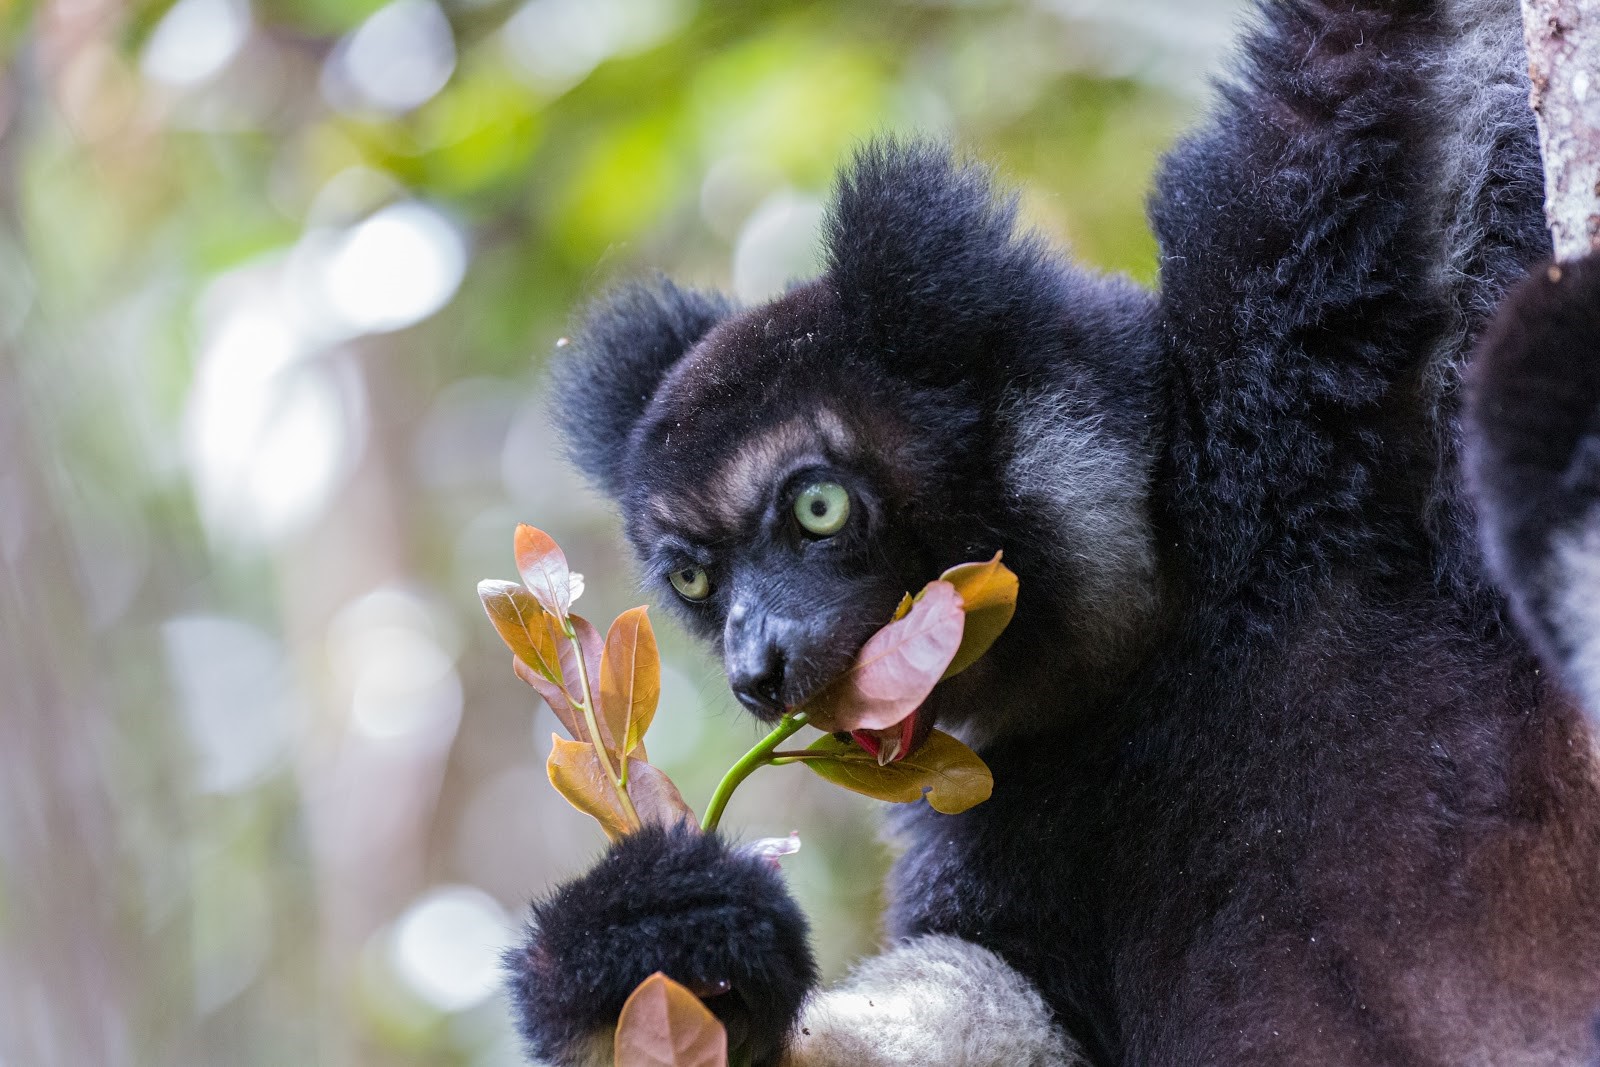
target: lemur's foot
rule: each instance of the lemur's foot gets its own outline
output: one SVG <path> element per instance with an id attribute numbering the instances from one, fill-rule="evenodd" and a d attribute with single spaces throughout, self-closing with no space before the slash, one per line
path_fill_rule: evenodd
<path id="1" fill-rule="evenodd" d="M 723 840 L 690 827 L 647 827 L 617 842 L 593 869 L 534 904 L 526 942 L 507 956 L 513 1007 L 530 1050 L 538 1060 L 569 1066 L 610 1062 L 611 1035 L 624 1001 L 637 985 L 657 970 L 701 993 L 728 1029 L 730 1050 L 741 1049 L 755 1065 L 775 1062 L 816 976 L 804 917 L 768 860 L 729 847 Z"/>
<path id="2" fill-rule="evenodd" d="M 1473 370 L 1468 413 L 1469 442 L 1468 469 L 1476 495 L 1486 556 L 1528 638 L 1595 715 L 1600 717 L 1600 254 L 1576 263 L 1541 268 L 1508 295 L 1479 346 Z"/>

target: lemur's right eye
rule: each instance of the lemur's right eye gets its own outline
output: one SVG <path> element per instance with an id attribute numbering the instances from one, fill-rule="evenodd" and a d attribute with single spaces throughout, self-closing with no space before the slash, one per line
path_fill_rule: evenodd
<path id="1" fill-rule="evenodd" d="M 797 520 L 808 533 L 818 537 L 828 537 L 839 531 L 844 525 L 850 515 L 850 497 L 848 491 L 841 485 L 831 482 L 822 482 L 807 487 L 796 497 L 793 508 Z"/>
<path id="2" fill-rule="evenodd" d="M 711 585 L 709 577 L 705 570 L 699 567 L 690 567 L 674 571 L 669 574 L 669 579 L 678 593 L 687 600 L 694 601 L 704 600 L 711 593 Z"/>

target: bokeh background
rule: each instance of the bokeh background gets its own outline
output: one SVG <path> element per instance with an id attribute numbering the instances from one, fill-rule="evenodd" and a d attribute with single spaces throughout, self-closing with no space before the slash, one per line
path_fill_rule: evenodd
<path id="1" fill-rule="evenodd" d="M 473 594 L 480 577 L 513 577 L 512 526 L 526 520 L 553 532 L 588 583 L 579 609 L 602 625 L 642 598 L 608 510 L 560 461 L 539 392 L 545 366 L 576 308 L 614 279 L 656 268 L 757 301 L 815 266 L 815 230 L 833 171 L 856 143 L 881 131 L 941 135 L 992 161 L 1022 193 L 1024 215 L 1093 264 L 1150 281 L 1156 260 L 1141 206 L 1157 154 L 1197 111 L 1238 16 L 1235 0 L 842 0 L 815 4 L 642 0 L 0 0 L 0 967 L 0 1065 L 513 1064 L 520 1058 L 497 987 L 496 961 L 530 896 L 589 865 L 604 845 L 596 826 L 556 797 L 542 770 L 555 720 L 516 679 Z M 869 803 L 787 767 L 761 772 L 740 793 L 725 825 L 747 837 L 801 830 L 805 849 L 785 862 L 831 976 L 874 947 L 886 857 Z M 651 750 L 698 809 L 723 769 L 759 735 L 728 696 L 716 667 L 656 613 L 669 663 Z"/>

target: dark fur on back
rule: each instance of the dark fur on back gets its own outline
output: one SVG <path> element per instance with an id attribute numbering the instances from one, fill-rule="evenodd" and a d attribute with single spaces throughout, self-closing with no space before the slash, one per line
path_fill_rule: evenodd
<path id="1" fill-rule="evenodd" d="M 874 618 L 948 564 L 1003 551 L 1022 581 L 1017 617 L 985 661 L 937 690 L 922 713 L 971 738 L 995 773 L 994 799 L 955 818 L 910 805 L 895 817 L 907 849 L 892 878 L 891 935 L 951 934 L 987 947 L 1029 979 L 1092 1064 L 1571 1064 L 1596 1053 L 1590 1022 L 1600 1005 L 1600 811 L 1592 740 L 1576 705 L 1543 674 L 1478 557 L 1473 501 L 1458 473 L 1460 371 L 1498 296 L 1546 251 L 1515 4 L 1498 0 L 1264 3 L 1211 117 L 1164 161 L 1150 208 L 1163 259 L 1155 294 L 1075 268 L 1016 226 L 1014 200 L 992 192 L 990 175 L 936 147 L 887 143 L 864 150 L 841 178 L 828 221 L 828 270 L 770 304 L 722 316 L 697 339 L 662 325 L 671 309 L 602 309 L 568 374 L 565 408 L 609 421 L 606 442 L 577 444 L 622 507 L 630 538 L 652 578 L 694 565 L 715 579 L 708 598 L 678 605 L 692 630 L 720 646 L 731 675 L 752 649 L 781 645 L 782 702 L 796 703 L 851 658 Z M 1559 291 L 1530 287 L 1490 338 L 1479 398 L 1478 483 L 1500 574 L 1536 635 L 1568 661 L 1589 637 L 1547 575 L 1571 562 L 1549 535 L 1594 502 L 1596 281 L 1586 267 Z M 834 538 L 801 537 L 787 517 L 795 486 L 824 478 L 847 488 L 862 514 Z M 783 958 L 758 941 L 737 946 L 788 989 Z M 644 361 L 609 347 L 636 335 L 662 341 Z M 572 386 L 610 373 L 626 405 Z M 1547 413 L 1549 382 L 1570 391 Z"/>

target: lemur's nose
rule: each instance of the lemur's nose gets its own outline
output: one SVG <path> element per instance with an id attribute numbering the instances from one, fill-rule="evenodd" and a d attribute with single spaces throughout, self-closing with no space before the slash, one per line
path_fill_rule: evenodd
<path id="1" fill-rule="evenodd" d="M 785 665 L 782 651 L 773 644 L 759 640 L 757 648 L 742 649 L 737 661 L 730 657 L 727 667 L 727 674 L 731 688 L 742 704 L 757 715 L 764 716 L 782 712 L 784 704 L 781 696 Z"/>
<path id="2" fill-rule="evenodd" d="M 759 717 L 771 718 L 785 710 L 782 693 L 787 658 L 770 621 L 755 618 L 736 608 L 730 615 L 724 636 L 724 657 L 726 673 L 731 689 L 742 704 Z"/>

